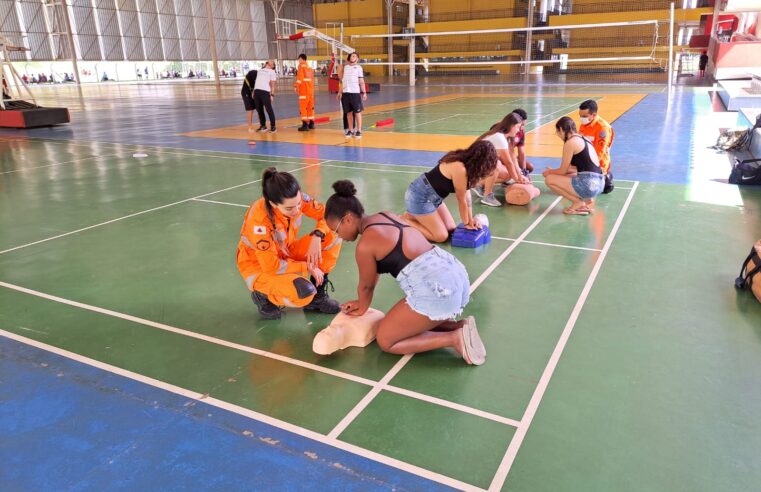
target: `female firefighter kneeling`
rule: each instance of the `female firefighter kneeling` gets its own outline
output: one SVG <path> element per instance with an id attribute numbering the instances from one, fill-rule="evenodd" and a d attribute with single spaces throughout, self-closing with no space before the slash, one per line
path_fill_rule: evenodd
<path id="1" fill-rule="evenodd" d="M 264 170 L 262 181 L 263 197 L 252 204 L 246 212 L 237 252 L 237 266 L 263 319 L 280 319 L 282 307 L 299 307 L 333 315 L 340 311 L 340 304 L 328 296 L 326 287 L 329 283 L 328 274 L 335 266 L 341 247 L 341 239 L 327 227 L 324 217 L 325 207 L 302 191 L 298 182 L 290 173 L 277 171 L 273 166 Z M 315 230 L 308 235 L 297 239 L 303 214 L 318 221 Z"/>

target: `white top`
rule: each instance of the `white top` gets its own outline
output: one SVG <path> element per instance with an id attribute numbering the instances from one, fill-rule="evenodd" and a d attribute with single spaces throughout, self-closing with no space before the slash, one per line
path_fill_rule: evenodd
<path id="1" fill-rule="evenodd" d="M 256 89 L 271 92 L 270 81 L 277 81 L 277 76 L 275 71 L 269 68 L 263 68 L 258 71 L 254 89 Z"/>
<path id="2" fill-rule="evenodd" d="M 498 150 L 509 149 L 509 144 L 505 134 L 500 132 L 497 132 L 484 138 L 483 140 L 491 142 L 497 151 Z"/>
<path id="3" fill-rule="evenodd" d="M 359 79 L 363 77 L 363 70 L 361 66 L 357 64 L 353 65 L 346 64 L 343 69 L 342 90 L 343 93 L 360 93 Z"/>

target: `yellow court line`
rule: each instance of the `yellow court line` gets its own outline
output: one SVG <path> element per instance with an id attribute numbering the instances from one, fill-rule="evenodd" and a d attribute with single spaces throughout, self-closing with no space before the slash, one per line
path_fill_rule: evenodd
<path id="1" fill-rule="evenodd" d="M 372 131 L 364 133 L 361 140 L 345 138 L 342 130 L 317 127 L 317 131 L 298 132 L 295 127 L 301 122 L 298 118 L 280 119 L 278 133 L 249 133 L 245 124 L 214 129 L 183 133 L 182 136 L 207 138 L 294 143 L 305 145 L 351 146 L 369 148 L 443 152 L 469 146 L 476 137 L 471 135 L 459 135 L 416 133 L 404 133 Z M 550 157 L 559 158 L 562 153 L 562 143 L 555 136 L 554 124 L 556 120 L 563 116 L 571 116 L 579 126 L 577 102 L 561 109 L 562 113 L 552 115 L 552 120 L 529 132 L 526 136 L 526 152 L 529 157 Z M 453 94 L 378 105 L 367 109 L 364 116 L 426 104 L 450 101 L 464 97 L 513 97 L 532 96 L 528 94 Z M 612 96 L 602 96 L 601 116 L 612 123 L 644 98 L 646 94 L 616 94 Z M 572 98 L 579 101 L 586 98 L 600 98 L 599 94 L 574 94 L 561 94 L 544 95 L 540 97 L 561 98 Z M 342 114 L 338 111 L 319 115 L 318 117 L 328 116 L 332 119 L 342 118 Z M 529 114 L 529 120 L 537 117 Z"/>

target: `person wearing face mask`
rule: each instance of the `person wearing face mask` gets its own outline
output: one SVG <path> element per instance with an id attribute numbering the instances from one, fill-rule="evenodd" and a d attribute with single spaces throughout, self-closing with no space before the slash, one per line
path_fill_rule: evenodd
<path id="1" fill-rule="evenodd" d="M 571 201 L 571 206 L 562 211 L 568 215 L 587 215 L 594 211 L 594 199 L 603 191 L 605 180 L 600 166 L 598 157 L 591 145 L 577 130 L 574 122 L 570 117 L 564 116 L 556 122 L 556 136 L 564 141 L 560 168 L 548 168 L 542 173 L 545 179 L 546 186 L 555 193 Z M 575 173 L 569 170 L 572 166 L 576 169 Z"/>
<path id="2" fill-rule="evenodd" d="M 598 106 L 595 100 L 587 100 L 582 102 L 579 108 L 579 115 L 581 122 L 579 129 L 579 133 L 592 143 L 597 154 L 603 173 L 606 177 L 606 193 L 613 190 L 613 179 L 610 170 L 610 148 L 613 142 L 614 137 L 614 133 L 613 129 L 609 123 L 598 115 Z"/>
<path id="3" fill-rule="evenodd" d="M 337 314 L 340 310 L 340 304 L 327 295 L 328 273 L 335 267 L 341 247 L 341 239 L 327 225 L 324 218 L 325 206 L 302 191 L 298 182 L 291 174 L 269 167 L 262 174 L 262 184 L 263 196 L 248 208 L 241 231 L 237 252 L 237 266 L 263 319 L 280 319 L 282 307 L 296 307 L 328 314 Z M 298 237 L 303 214 L 317 222 L 314 230 L 308 235 Z"/>
<path id="4" fill-rule="evenodd" d="M 275 64 L 273 60 L 269 60 L 265 63 L 265 67 L 258 71 L 254 89 L 254 101 L 260 122 L 260 126 L 256 132 L 262 132 L 267 131 L 265 116 L 266 111 L 270 121 L 270 133 L 276 133 L 276 121 L 272 104 L 275 97 L 276 84 L 277 76 L 274 70 Z"/>

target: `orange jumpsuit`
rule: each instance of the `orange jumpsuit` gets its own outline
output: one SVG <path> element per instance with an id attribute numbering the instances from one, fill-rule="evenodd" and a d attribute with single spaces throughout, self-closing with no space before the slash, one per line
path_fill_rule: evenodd
<path id="1" fill-rule="evenodd" d="M 309 67 L 306 63 L 300 63 L 298 67 L 297 76 L 294 86 L 297 90 L 299 98 L 299 109 L 302 121 L 309 123 L 314 120 L 314 70 Z"/>
<path id="2" fill-rule="evenodd" d="M 310 217 L 317 221 L 315 229 L 322 231 L 326 235 L 322 240 L 322 262 L 318 265 L 324 273 L 330 272 L 336 264 L 341 247 L 341 240 L 327 225 L 324 219 L 324 205 L 302 192 L 302 214 L 295 218 L 286 217 L 276 209 L 272 209 L 274 225 L 267 211 L 264 198 L 259 199 L 250 206 L 245 215 L 237 251 L 237 266 L 248 288 L 267 295 L 268 299 L 276 306 L 303 307 L 310 303 L 314 296 L 314 288 L 304 297 L 304 289 L 299 287 L 299 282 L 293 282 L 300 278 L 309 279 L 306 260 L 307 252 L 313 236 L 307 235 L 297 239 L 303 215 Z"/>
<path id="3" fill-rule="evenodd" d="M 594 120 L 587 124 L 581 124 L 578 131 L 592 143 L 596 151 L 603 173 L 608 174 L 610 167 L 610 147 L 613 141 L 614 135 L 613 129 L 607 121 L 596 115 Z"/>

